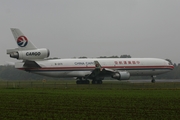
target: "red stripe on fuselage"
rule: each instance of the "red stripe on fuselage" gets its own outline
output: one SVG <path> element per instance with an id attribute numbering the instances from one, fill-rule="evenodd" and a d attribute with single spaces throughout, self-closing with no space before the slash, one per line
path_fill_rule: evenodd
<path id="1" fill-rule="evenodd" d="M 123 70 L 130 69 L 147 69 L 145 68 L 150 69 L 172 69 L 175 67 L 173 66 L 102 66 L 102 68 L 117 69 L 125 69 Z M 51 67 L 37 68 L 17 68 L 22 70 L 26 69 L 31 70 L 62 70 L 60 71 L 67 70 L 82 70 L 86 69 L 87 71 L 87 69 L 91 70 L 96 68 L 92 66 L 93 67 L 85 66 L 81 67 L 77 66 L 79 67 Z"/>

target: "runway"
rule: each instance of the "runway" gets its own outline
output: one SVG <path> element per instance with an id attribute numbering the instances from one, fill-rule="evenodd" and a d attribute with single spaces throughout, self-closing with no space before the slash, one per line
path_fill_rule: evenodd
<path id="1" fill-rule="evenodd" d="M 156 83 L 160 83 L 163 82 L 161 83 L 166 82 L 180 82 L 180 79 L 156 79 Z M 127 80 L 127 82 L 134 83 L 147 83 L 151 82 L 151 79 L 147 79 L 145 80 Z"/>

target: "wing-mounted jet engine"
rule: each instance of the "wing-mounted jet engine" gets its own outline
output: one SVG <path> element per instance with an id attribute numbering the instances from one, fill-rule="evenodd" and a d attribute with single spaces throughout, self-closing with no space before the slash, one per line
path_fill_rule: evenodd
<path id="1" fill-rule="evenodd" d="M 117 72 L 114 72 L 111 77 L 118 80 L 126 80 L 130 79 L 130 73 L 126 71 L 121 71 Z"/>

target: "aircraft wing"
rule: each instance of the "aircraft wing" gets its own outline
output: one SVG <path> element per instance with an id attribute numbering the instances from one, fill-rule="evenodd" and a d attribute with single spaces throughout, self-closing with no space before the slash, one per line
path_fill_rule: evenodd
<path id="1" fill-rule="evenodd" d="M 112 69 L 106 68 L 102 68 L 102 67 L 98 61 L 94 61 L 95 67 L 95 68 L 92 72 L 88 77 L 89 78 L 94 78 L 102 76 L 111 76 L 112 74 L 117 72 L 117 71 Z"/>

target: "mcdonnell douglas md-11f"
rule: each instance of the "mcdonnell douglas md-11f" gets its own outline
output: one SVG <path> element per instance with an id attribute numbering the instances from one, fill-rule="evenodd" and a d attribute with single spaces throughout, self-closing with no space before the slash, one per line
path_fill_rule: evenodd
<path id="1" fill-rule="evenodd" d="M 102 80 L 106 77 L 111 77 L 118 80 L 127 80 L 132 76 L 151 76 L 152 78 L 152 82 L 156 82 L 154 76 L 173 70 L 174 66 L 172 65 L 171 61 L 162 59 L 154 58 L 98 58 L 76 59 L 48 59 L 50 52 L 48 49 L 44 48 L 38 48 L 30 42 L 27 38 L 20 30 L 15 28 L 11 28 L 13 35 L 18 46 L 18 48 L 13 49 L 9 49 L 7 50 L 7 54 L 9 54 L 11 58 L 15 58 L 19 60 L 23 60 L 20 62 L 16 62 L 15 64 L 15 68 L 42 75 L 54 77 L 76 77 L 77 79 L 76 83 L 79 84 L 88 84 L 91 82 L 88 80 L 92 80 L 92 84 L 102 84 Z"/>

